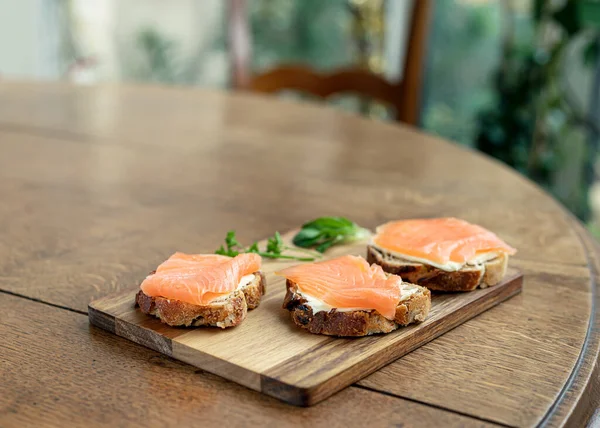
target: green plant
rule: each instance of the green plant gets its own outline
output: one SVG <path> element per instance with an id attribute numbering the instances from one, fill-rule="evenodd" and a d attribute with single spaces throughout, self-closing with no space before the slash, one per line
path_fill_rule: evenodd
<path id="1" fill-rule="evenodd" d="M 162 36 L 156 29 L 148 27 L 141 30 L 138 34 L 136 40 L 136 45 L 142 55 L 142 63 L 139 68 L 138 72 L 141 79 L 169 83 L 175 83 L 177 80 L 177 69 L 174 59 L 177 47 L 174 41 Z"/>
<path id="2" fill-rule="evenodd" d="M 347 40 L 348 28 L 350 24 L 350 16 L 346 8 L 348 0 L 257 0 L 249 2 L 249 12 L 253 43 L 253 68 L 258 71 L 283 62 L 305 62 L 318 69 L 328 69 L 347 64 L 352 58 L 351 46 Z"/>
<path id="3" fill-rule="evenodd" d="M 498 18 L 501 12 L 500 2 L 462 2 L 455 0 L 434 1 L 433 13 L 428 46 L 425 80 L 425 92 L 422 119 L 422 126 L 429 131 L 465 145 L 472 145 L 477 131 L 475 118 L 477 113 L 492 102 L 493 93 L 489 77 L 499 62 L 498 42 L 501 34 L 501 26 Z"/>
<path id="4" fill-rule="evenodd" d="M 497 97 L 493 106 L 482 111 L 478 117 L 479 130 L 476 145 L 479 149 L 505 162 L 531 178 L 554 194 L 570 208 L 581 219 L 587 219 L 590 213 L 587 191 L 591 183 L 586 162 L 593 162 L 596 156 L 595 147 L 590 145 L 577 151 L 569 131 L 575 128 L 591 129 L 597 133 L 596 125 L 569 102 L 570 96 L 563 82 L 563 65 L 566 53 L 575 39 L 584 32 L 577 12 L 578 0 L 566 0 L 555 9 L 554 2 L 547 0 L 534 0 L 532 14 L 534 22 L 534 32 L 531 39 L 519 43 L 514 40 L 514 25 L 506 25 L 509 29 L 503 41 L 503 60 L 494 79 Z M 566 177 L 561 172 L 569 162 L 576 165 L 571 174 L 575 177 L 567 190 L 559 181 Z M 592 61 L 592 40 L 584 50 L 584 60 Z M 505 16 L 510 21 L 514 19 L 513 11 L 509 7 Z M 574 163 L 568 156 L 579 156 Z"/>
<path id="5" fill-rule="evenodd" d="M 143 27 L 135 35 L 135 53 L 132 57 L 139 60 L 126 64 L 126 72 L 136 79 L 150 81 L 173 84 L 196 84 L 207 55 L 211 50 L 222 49 L 219 43 L 219 34 L 213 34 L 206 40 L 200 40 L 192 55 L 182 55 L 180 42 L 161 33 L 157 27 Z"/>

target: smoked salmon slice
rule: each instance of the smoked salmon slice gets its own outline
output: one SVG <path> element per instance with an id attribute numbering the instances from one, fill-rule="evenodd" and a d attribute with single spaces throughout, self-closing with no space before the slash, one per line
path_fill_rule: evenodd
<path id="1" fill-rule="evenodd" d="M 196 305 L 205 305 L 217 298 L 230 293 L 236 289 L 242 278 L 246 275 L 252 274 L 260 270 L 261 264 L 261 257 L 253 253 L 246 253 L 233 257 L 211 254 L 197 254 L 191 255 L 177 252 L 159 266 L 154 273 L 146 277 L 140 287 L 145 294 L 152 297 L 160 297 L 177 300 Z"/>
<path id="2" fill-rule="evenodd" d="M 440 266 L 461 266 L 483 255 L 502 253 L 512 255 L 517 252 L 493 233 L 480 226 L 455 218 L 436 218 L 432 219 L 418 219 L 394 221 L 380 226 L 376 229 L 376 234 L 373 238 L 373 243 L 376 247 L 405 256 L 428 261 Z"/>
<path id="3" fill-rule="evenodd" d="M 388 319 L 394 319 L 397 306 L 402 296 L 402 279 L 395 275 L 387 275 L 379 265 L 369 265 L 366 260 L 358 256 L 347 255 L 326 261 L 297 265 L 275 273 L 295 283 L 301 293 L 320 300 L 333 308 L 375 310 Z"/>

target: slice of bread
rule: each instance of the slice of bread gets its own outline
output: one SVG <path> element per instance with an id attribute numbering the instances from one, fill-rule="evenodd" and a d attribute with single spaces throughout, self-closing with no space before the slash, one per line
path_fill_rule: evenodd
<path id="1" fill-rule="evenodd" d="M 474 266 L 466 265 L 460 270 L 451 272 L 442 270 L 433 266 L 404 260 L 390 254 L 385 253 L 370 244 L 367 248 L 367 261 L 381 266 L 385 272 L 398 275 L 405 281 L 424 286 L 432 290 L 447 291 L 471 291 L 479 287 L 483 288 L 495 285 L 500 282 L 506 273 L 509 256 L 505 254 L 479 265 Z"/>
<path id="2" fill-rule="evenodd" d="M 140 290 L 136 296 L 136 304 L 144 313 L 155 316 L 165 323 L 171 326 L 214 326 L 222 328 L 232 327 L 240 324 L 245 318 L 248 310 L 256 308 L 260 303 L 261 298 L 265 294 L 266 286 L 265 275 L 261 272 L 255 272 L 253 280 L 245 286 L 237 289 L 225 296 L 213 301 L 208 305 L 196 305 L 173 299 L 168 299 L 161 297 L 152 297 L 147 295 Z"/>
<path id="3" fill-rule="evenodd" d="M 293 322 L 300 327 L 306 329 L 311 333 L 338 336 L 363 336 L 381 333 L 388 333 L 398 328 L 412 323 L 424 321 L 429 312 L 431 304 L 431 294 L 427 288 L 412 284 L 403 284 L 407 287 L 418 287 L 417 291 L 406 299 L 400 302 L 397 307 L 394 320 L 388 319 L 375 310 L 338 311 L 334 308 L 330 312 L 320 311 L 313 314 L 313 309 L 299 291 L 296 283 L 286 280 L 287 292 L 284 299 L 283 308 L 290 311 Z"/>

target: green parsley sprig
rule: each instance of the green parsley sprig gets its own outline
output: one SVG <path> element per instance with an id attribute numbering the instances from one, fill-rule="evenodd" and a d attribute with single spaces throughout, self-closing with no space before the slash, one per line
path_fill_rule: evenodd
<path id="1" fill-rule="evenodd" d="M 221 245 L 214 253 L 217 254 L 234 257 L 242 253 L 255 253 L 263 257 L 273 259 L 287 259 L 301 261 L 314 261 L 316 257 L 320 257 L 322 255 L 304 250 L 287 246 L 282 239 L 280 233 L 276 231 L 273 237 L 268 238 L 265 252 L 259 248 L 258 242 L 255 242 L 247 248 L 243 247 L 238 241 L 234 229 L 227 233 L 225 240 L 225 246 Z M 300 257 L 283 253 L 287 250 L 298 251 L 310 254 L 312 257 Z"/>

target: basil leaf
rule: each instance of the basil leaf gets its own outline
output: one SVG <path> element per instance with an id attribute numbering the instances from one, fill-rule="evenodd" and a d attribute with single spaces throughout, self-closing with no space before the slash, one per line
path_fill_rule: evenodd
<path id="1" fill-rule="evenodd" d="M 323 253 L 329 248 L 335 244 L 335 239 L 331 239 L 331 240 L 326 241 L 318 246 L 316 247 L 316 251 Z"/>
<path id="2" fill-rule="evenodd" d="M 322 229 L 329 229 L 352 228 L 355 224 L 349 220 L 342 217 L 321 217 L 309 222 L 304 224 L 301 228 L 313 228 L 321 230 Z"/>
<path id="3" fill-rule="evenodd" d="M 293 241 L 294 245 L 302 247 L 308 247 L 314 245 L 318 241 L 321 236 L 321 232 L 317 229 L 313 228 L 308 228 L 304 229 L 301 229 L 299 233 L 294 236 Z"/>
<path id="4" fill-rule="evenodd" d="M 304 224 L 300 230 L 293 239 L 293 243 L 297 246 L 305 248 L 315 247 L 318 252 L 323 252 L 333 245 L 340 243 L 353 241 L 365 238 L 370 232 L 351 221 L 342 217 L 321 217 Z"/>

